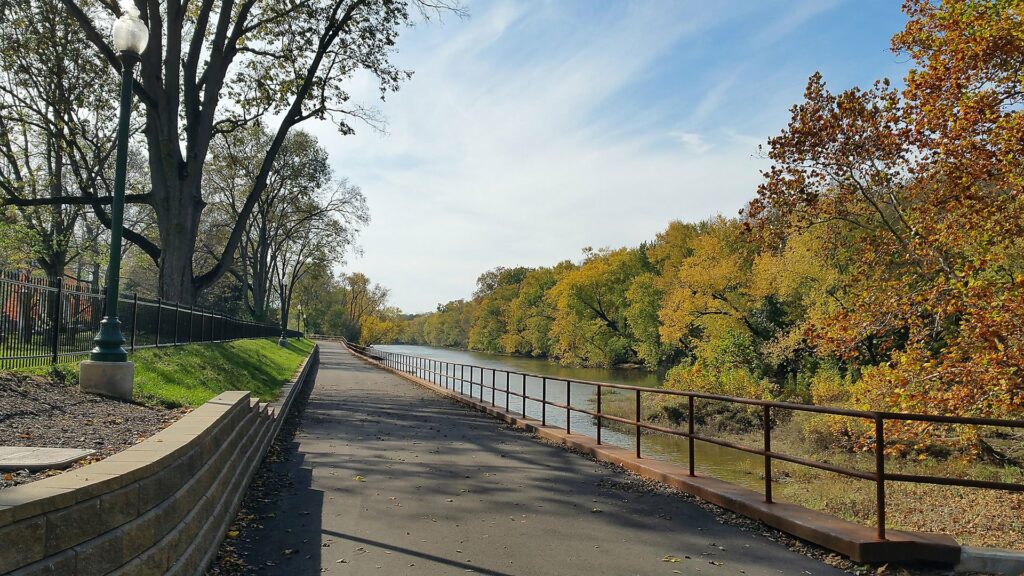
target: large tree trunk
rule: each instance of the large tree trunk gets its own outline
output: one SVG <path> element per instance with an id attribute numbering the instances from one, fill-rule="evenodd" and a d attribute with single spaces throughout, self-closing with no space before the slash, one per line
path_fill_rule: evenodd
<path id="1" fill-rule="evenodd" d="M 201 192 L 201 176 L 202 166 L 196 161 L 184 162 L 177 142 L 167 143 L 147 133 L 149 143 L 152 193 L 153 197 L 152 206 L 156 212 L 160 243 L 159 274 L 159 294 L 164 300 L 189 305 L 195 304 L 197 293 L 195 282 L 193 261 L 204 203 Z M 152 123 L 155 114 L 149 114 L 149 119 Z"/>
<path id="2" fill-rule="evenodd" d="M 286 333 L 288 328 L 291 294 L 291 289 L 285 287 L 284 283 L 279 283 L 279 292 L 281 296 L 280 326 L 282 330 L 282 334 Z"/>

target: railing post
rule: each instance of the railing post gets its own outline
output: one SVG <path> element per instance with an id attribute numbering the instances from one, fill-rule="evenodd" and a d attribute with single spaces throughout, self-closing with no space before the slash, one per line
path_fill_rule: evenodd
<path id="1" fill-rule="evenodd" d="M 885 540 L 886 536 L 885 497 L 885 475 L 884 452 L 885 443 L 884 430 L 884 421 L 881 415 L 875 415 L 876 453 L 875 458 L 876 462 L 876 483 L 877 529 L 877 533 L 879 540 Z"/>
<path id="2" fill-rule="evenodd" d="M 526 400 L 527 392 L 526 394 L 527 386 L 527 378 L 525 373 L 523 374 L 522 391 L 522 413 L 525 419 L 527 415 L 527 410 Z"/>
<path id="3" fill-rule="evenodd" d="M 771 409 L 770 405 L 763 405 L 764 451 L 765 499 L 767 503 L 773 503 L 772 490 L 772 465 L 770 453 L 771 451 Z"/>
<path id="4" fill-rule="evenodd" d="M 695 428 L 694 419 L 695 411 L 694 404 L 695 400 L 693 395 L 688 395 L 688 449 L 689 471 L 690 477 L 695 476 L 695 442 L 694 438 Z"/>
<path id="5" fill-rule="evenodd" d="M 542 425 L 546 425 L 546 416 L 547 394 L 547 378 L 543 376 L 542 381 L 542 403 L 541 407 L 542 415 Z"/>
<path id="6" fill-rule="evenodd" d="M 596 434 L 597 444 L 601 446 L 602 440 L 602 420 L 601 416 L 602 412 L 602 386 L 598 385 L 596 388 Z"/>
<path id="7" fill-rule="evenodd" d="M 566 433 L 569 434 L 571 433 L 571 381 L 566 379 Z"/>
<path id="8" fill-rule="evenodd" d="M 459 386 L 459 390 L 460 394 L 465 395 L 465 377 L 464 370 L 465 366 L 464 364 L 460 364 Z"/>
<path id="9" fill-rule="evenodd" d="M 59 353 L 59 343 L 61 326 L 61 322 L 63 314 L 63 278 L 57 278 L 54 306 L 51 308 L 53 314 L 51 352 L 51 358 L 52 364 L 57 364 Z"/>
<path id="10" fill-rule="evenodd" d="M 505 409 L 507 413 L 509 410 L 510 397 L 509 390 L 510 376 L 510 372 L 506 371 L 505 394 L 506 403 L 505 404 Z"/>
<path id="11" fill-rule="evenodd" d="M 136 343 L 138 308 L 138 296 L 137 292 L 133 294 L 132 317 L 130 340 L 130 348 L 133 353 L 135 351 Z"/>
<path id="12" fill-rule="evenodd" d="M 491 388 L 492 392 L 491 397 L 491 402 L 492 406 L 495 406 L 496 390 L 496 372 L 494 368 L 492 368 L 492 377 Z"/>
<path id="13" fill-rule="evenodd" d="M 160 342 L 161 325 L 162 311 L 163 306 L 162 303 L 162 298 L 158 296 L 157 301 L 157 312 L 155 336 L 155 346 L 159 348 Z"/>
<path id="14" fill-rule="evenodd" d="M 635 410 L 636 422 L 635 455 L 637 459 L 641 458 L 641 403 L 640 390 L 635 390 Z"/>

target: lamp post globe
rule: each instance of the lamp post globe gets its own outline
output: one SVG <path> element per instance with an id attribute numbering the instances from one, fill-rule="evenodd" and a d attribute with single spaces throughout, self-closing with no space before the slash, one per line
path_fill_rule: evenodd
<path id="1" fill-rule="evenodd" d="M 148 42 L 149 31 L 146 25 L 139 17 L 140 13 L 137 7 L 131 2 L 123 1 L 121 5 L 123 13 L 114 23 L 112 29 L 112 37 L 115 50 L 119 53 L 129 53 L 138 58 L 144 51 Z"/>
<path id="2" fill-rule="evenodd" d="M 139 17 L 139 9 L 129 0 L 121 0 L 122 15 L 114 22 L 112 29 L 113 46 L 119 54 L 122 74 L 115 168 L 114 190 L 111 207 L 111 229 L 110 248 L 106 282 L 106 311 L 94 341 L 94 347 L 90 354 L 90 360 L 94 362 L 127 362 L 127 353 L 123 347 L 125 340 L 121 332 L 117 308 L 119 296 L 119 282 L 128 143 L 130 128 L 131 101 L 135 67 L 148 42 L 149 29 Z"/>

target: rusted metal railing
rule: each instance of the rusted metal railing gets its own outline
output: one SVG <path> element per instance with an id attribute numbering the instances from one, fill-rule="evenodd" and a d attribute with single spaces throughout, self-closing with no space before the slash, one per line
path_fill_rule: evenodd
<path id="1" fill-rule="evenodd" d="M 565 432 L 571 432 L 570 416 L 573 412 L 588 415 L 595 419 L 597 444 L 602 444 L 602 422 L 609 421 L 632 427 L 635 432 L 635 456 L 642 459 L 641 437 L 644 430 L 688 438 L 688 474 L 695 477 L 695 440 L 764 457 L 764 489 L 766 502 L 772 503 L 772 463 L 777 460 L 874 482 L 876 490 L 877 538 L 886 539 L 886 481 L 917 483 L 1024 492 L 1024 484 L 929 475 L 919 475 L 887 472 L 885 468 L 885 425 L 886 421 L 919 422 L 1024 429 L 1024 420 L 997 419 L 859 410 L 754 399 L 704 393 L 562 378 L 458 363 L 391 352 L 358 345 L 340 339 L 350 350 L 375 360 L 392 369 L 412 374 L 446 389 L 465 395 L 465 385 L 469 384 L 469 396 L 473 397 L 474 386 L 481 388 L 479 402 L 484 403 L 484 388 L 491 388 L 491 405 L 500 408 L 495 401 L 497 391 L 505 394 L 505 410 L 514 413 L 509 397 L 519 397 L 523 401 L 517 412 L 527 417 L 527 400 L 539 404 L 541 425 L 548 425 L 548 406 L 564 410 L 566 415 Z M 772 447 L 772 419 L 776 409 L 841 416 L 866 420 L 874 427 L 874 470 L 867 471 L 848 468 L 775 451 Z M 694 425 L 695 405 L 698 400 L 713 401 L 761 408 L 763 446 L 756 448 L 697 433 Z M 683 397 L 687 398 L 687 423 L 685 431 L 642 421 L 641 393 Z M 634 418 L 630 419 L 602 412 L 602 398 L 606 389 L 625 391 L 634 395 Z M 595 411 L 571 404 L 573 384 L 596 387 Z M 566 382 L 566 403 L 559 403 L 548 399 L 548 381 Z M 527 393 L 527 378 L 540 380 L 541 397 L 532 396 Z M 505 373 L 504 388 L 497 389 L 499 373 Z M 513 380 L 521 380 L 519 392 L 509 386 Z M 491 370 L 491 382 L 486 384 L 484 370 Z M 478 368 L 480 372 L 479 382 L 473 376 Z M 465 375 L 467 367 L 470 375 L 468 381 Z"/>

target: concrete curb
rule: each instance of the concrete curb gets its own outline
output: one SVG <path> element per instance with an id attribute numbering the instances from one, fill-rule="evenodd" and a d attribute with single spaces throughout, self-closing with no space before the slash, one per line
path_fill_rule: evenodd
<path id="1" fill-rule="evenodd" d="M 1024 576 L 1024 552 L 1009 550 L 984 548 L 962 547 L 960 562 L 955 566 L 955 571 L 959 573 L 974 573 L 997 574 L 1003 576 Z"/>
<path id="2" fill-rule="evenodd" d="M 224 392 L 149 439 L 102 461 L 52 478 L 0 491 L 0 573 L 16 575 L 54 574 L 80 576 L 99 574 L 140 575 L 173 574 L 203 574 L 220 545 L 227 525 L 234 518 L 248 483 L 273 440 L 297 392 L 312 380 L 319 362 L 319 347 L 315 347 L 303 364 L 293 382 L 283 387 L 280 401 L 272 407 L 252 400 L 246 391 Z"/>

